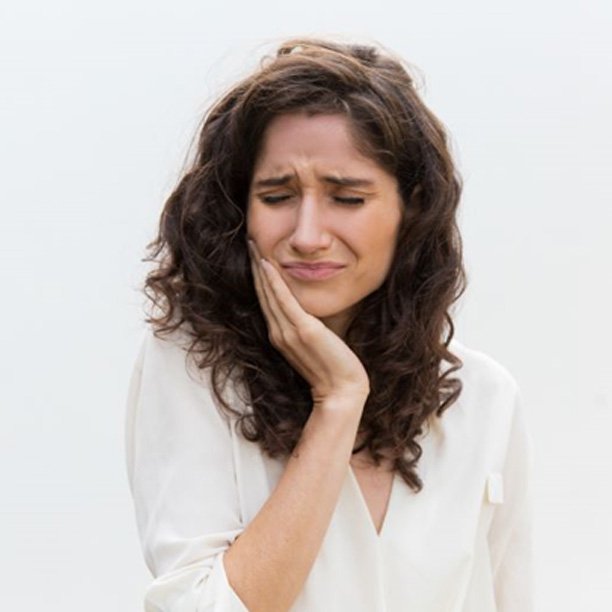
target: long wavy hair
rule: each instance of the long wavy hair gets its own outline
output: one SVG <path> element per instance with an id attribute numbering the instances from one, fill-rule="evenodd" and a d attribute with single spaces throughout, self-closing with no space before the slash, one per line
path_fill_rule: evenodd
<path id="1" fill-rule="evenodd" d="M 213 392 L 223 410 L 236 416 L 241 433 L 271 457 L 288 456 L 294 449 L 312 409 L 311 388 L 269 341 L 266 322 L 255 292 L 247 247 L 245 221 L 249 187 L 262 136 L 271 119 L 283 113 L 345 114 L 359 149 L 397 178 L 404 207 L 392 264 L 384 283 L 360 302 L 344 339 L 364 364 L 370 378 L 370 390 L 359 427 L 360 449 L 367 447 L 377 465 L 386 457 L 415 493 L 424 486 L 415 469 L 423 450 L 417 441 L 432 414 L 439 417 L 461 394 L 461 380 L 449 376 L 463 364 L 448 348 L 455 331 L 449 309 L 465 290 L 466 280 L 456 216 L 462 184 L 451 157 L 445 128 L 418 97 L 413 77 L 404 61 L 382 48 L 299 37 L 282 43 L 274 54 L 262 58 L 256 71 L 229 89 L 210 107 L 199 127 L 194 158 L 166 202 L 159 223 L 158 236 L 148 244 L 146 261 L 155 263 L 142 288 L 154 308 L 147 320 L 158 337 L 182 328 L 190 339 L 188 351 L 199 368 L 209 368 Z M 222 390 L 230 379 L 249 410 L 230 404 Z M 442 361 L 451 364 L 443 372 Z"/>

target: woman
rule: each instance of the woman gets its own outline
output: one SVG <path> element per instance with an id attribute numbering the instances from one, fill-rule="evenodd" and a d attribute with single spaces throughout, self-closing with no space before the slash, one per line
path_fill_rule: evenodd
<path id="1" fill-rule="evenodd" d="M 146 595 L 146 610 L 180 612 L 265 610 L 322 611 L 525 612 L 531 609 L 530 442 L 515 380 L 491 358 L 454 341 L 450 307 L 464 291 L 465 281 L 456 215 L 461 190 L 442 125 L 421 102 L 403 62 L 375 48 L 308 39 L 288 40 L 256 72 L 232 88 L 216 103 L 202 122 L 196 159 L 166 203 L 150 258 L 158 263 L 145 282 L 145 291 L 155 306 L 130 385 L 127 424 L 127 466 L 144 554 L 154 579 Z"/>

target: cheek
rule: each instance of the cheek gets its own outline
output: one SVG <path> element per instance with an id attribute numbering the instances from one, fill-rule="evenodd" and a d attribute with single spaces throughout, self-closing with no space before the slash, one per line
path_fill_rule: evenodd
<path id="1" fill-rule="evenodd" d="M 395 248 L 399 226 L 394 219 L 386 219 L 382 224 L 380 219 L 370 219 L 365 223 L 361 223 L 351 229 L 351 234 L 354 238 L 354 244 L 359 250 L 360 254 L 363 258 L 383 261 L 391 258 Z"/>
<path id="2" fill-rule="evenodd" d="M 271 256 L 274 245 L 282 238 L 282 222 L 269 211 L 255 205 L 247 210 L 246 223 L 247 236 L 254 240 L 261 254 L 265 256 Z"/>
<path id="3" fill-rule="evenodd" d="M 359 243 L 359 256 L 362 262 L 362 268 L 366 273 L 371 282 L 378 284 L 388 273 L 393 260 L 396 247 L 397 237 L 397 230 L 396 226 L 392 225 L 382 228 L 375 223 L 364 229 L 361 235 L 362 239 Z M 372 231 L 374 227 L 376 231 Z"/>
<path id="4" fill-rule="evenodd" d="M 247 208 L 246 223 L 247 235 L 258 243 L 260 242 L 266 226 L 266 222 L 265 215 L 257 206 L 249 205 L 248 210 Z"/>
<path id="5" fill-rule="evenodd" d="M 247 202 L 246 215 L 246 227 L 248 235 L 252 233 L 258 222 L 257 216 L 258 216 L 251 201 Z"/>

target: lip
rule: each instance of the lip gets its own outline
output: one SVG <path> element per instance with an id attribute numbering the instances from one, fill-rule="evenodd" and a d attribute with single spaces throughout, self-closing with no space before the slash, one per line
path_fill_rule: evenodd
<path id="1" fill-rule="evenodd" d="M 323 280 L 334 276 L 340 273 L 345 267 L 344 265 L 332 263 L 320 262 L 316 264 L 283 264 L 282 266 L 287 272 L 291 276 L 298 279 L 307 280 Z"/>
<path id="2" fill-rule="evenodd" d="M 282 263 L 281 265 L 286 268 L 304 268 L 308 269 L 329 268 L 341 268 L 345 267 L 344 265 L 336 262 L 330 261 L 322 261 L 314 263 L 299 262 L 290 262 Z"/>

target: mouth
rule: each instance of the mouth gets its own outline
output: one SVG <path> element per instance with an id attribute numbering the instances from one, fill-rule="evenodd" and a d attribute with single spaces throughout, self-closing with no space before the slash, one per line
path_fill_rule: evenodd
<path id="1" fill-rule="evenodd" d="M 335 265 L 296 265 L 282 266 L 287 273 L 294 278 L 302 280 L 322 280 L 330 278 L 341 273 L 345 266 Z"/>

